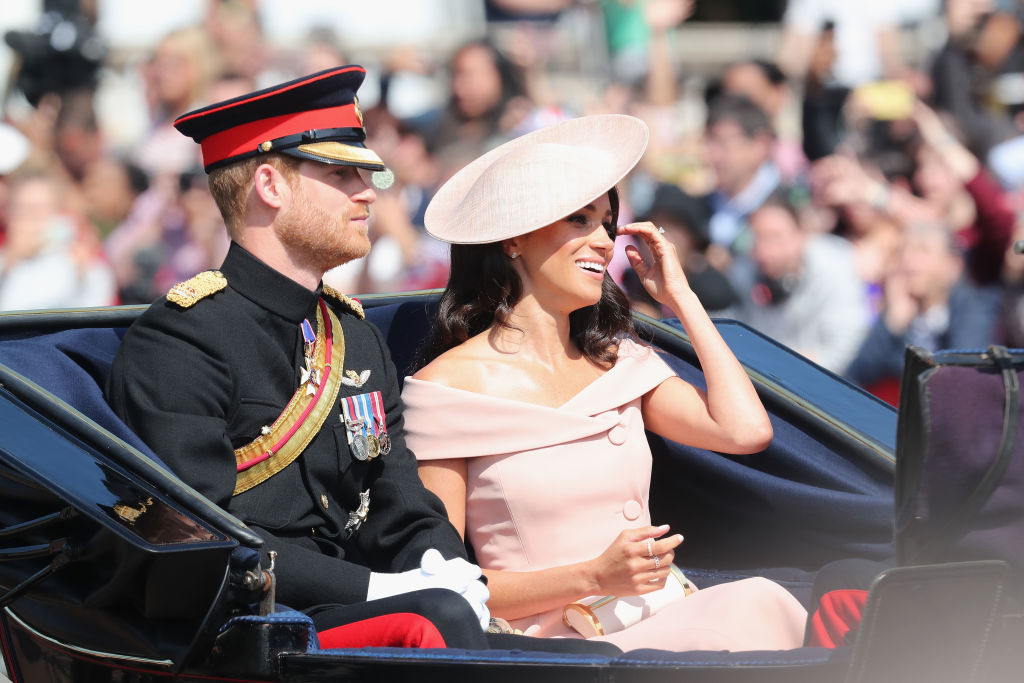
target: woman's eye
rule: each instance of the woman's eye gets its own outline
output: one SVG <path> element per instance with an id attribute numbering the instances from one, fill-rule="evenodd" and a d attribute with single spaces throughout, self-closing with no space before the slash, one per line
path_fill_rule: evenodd
<path id="1" fill-rule="evenodd" d="M 615 240 L 617 233 L 617 225 L 610 223 L 604 223 L 603 226 L 610 239 Z"/>
<path id="2" fill-rule="evenodd" d="M 588 219 L 584 215 L 580 214 L 576 214 L 568 217 L 567 220 L 570 222 L 575 223 L 581 225 L 587 225 Z"/>

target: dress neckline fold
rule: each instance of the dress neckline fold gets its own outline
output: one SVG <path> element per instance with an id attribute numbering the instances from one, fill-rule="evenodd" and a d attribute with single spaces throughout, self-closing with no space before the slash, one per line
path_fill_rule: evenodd
<path id="1" fill-rule="evenodd" d="M 606 432 L 620 423 L 620 410 L 675 374 L 654 351 L 631 340 L 622 340 L 617 363 L 559 407 L 554 407 L 489 395 L 408 377 L 402 394 L 406 407 L 406 424 L 407 440 L 421 460 L 448 457 L 470 457 L 538 448 L 567 441 L 588 438 Z"/>

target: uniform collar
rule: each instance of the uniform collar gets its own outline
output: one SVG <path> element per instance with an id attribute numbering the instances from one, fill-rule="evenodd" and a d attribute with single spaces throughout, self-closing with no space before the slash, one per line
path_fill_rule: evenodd
<path id="1" fill-rule="evenodd" d="M 229 285 L 243 296 L 264 308 L 286 319 L 298 324 L 314 310 L 315 304 L 321 293 L 321 287 L 314 291 L 309 290 L 293 280 L 275 270 L 248 252 L 237 243 L 232 242 L 220 270 L 228 280 Z"/>

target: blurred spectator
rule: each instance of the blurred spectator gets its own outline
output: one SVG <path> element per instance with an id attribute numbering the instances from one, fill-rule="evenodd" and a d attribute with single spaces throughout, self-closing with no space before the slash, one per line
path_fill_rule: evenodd
<path id="1" fill-rule="evenodd" d="M 246 0 L 220 0 L 209 3 L 203 23 L 203 27 L 216 49 L 219 61 L 218 69 L 226 73 L 236 74 L 255 82 L 268 63 L 270 49 L 267 45 L 257 9 L 257 3 Z M 343 62 L 338 61 L 328 64 L 325 69 Z M 314 43 L 307 46 L 312 50 Z M 219 101 L 210 97 L 210 101 Z"/>
<path id="2" fill-rule="evenodd" d="M 573 4 L 574 0 L 484 0 L 483 4 L 487 21 L 491 22 L 500 21 L 528 21 L 549 22 L 557 19 L 561 12 Z"/>
<path id="3" fill-rule="evenodd" d="M 852 247 L 856 274 L 864 286 L 871 304 L 871 309 L 876 315 L 882 306 L 882 292 L 884 280 L 895 265 L 901 240 L 902 225 L 882 209 L 872 204 L 870 196 L 854 197 L 837 203 L 833 188 L 825 179 L 829 161 L 816 166 L 812 174 L 811 195 L 813 210 L 819 212 L 822 224 L 818 231 L 830 231 L 848 241 Z M 910 187 L 909 178 L 893 177 L 879 166 L 879 159 L 869 156 L 861 159 L 860 164 L 866 174 L 880 182 L 890 182 L 904 188 Z M 826 213 L 835 210 L 831 219 Z"/>
<path id="4" fill-rule="evenodd" d="M 302 44 L 302 65 L 296 70 L 298 75 L 313 73 L 336 67 L 338 65 L 347 63 L 339 38 L 333 30 L 327 27 L 312 27 L 308 33 Z"/>
<path id="5" fill-rule="evenodd" d="M 821 190 L 820 194 L 832 205 L 843 205 L 856 201 L 863 201 L 887 213 L 904 226 L 925 220 L 937 220 L 952 226 L 967 255 L 969 274 L 976 284 L 989 284 L 998 281 L 1003 259 L 1015 221 L 1009 198 L 983 165 L 944 125 L 936 113 L 919 101 L 914 110 L 913 119 L 920 134 L 920 141 L 914 153 L 913 189 L 907 189 L 870 176 L 852 158 L 835 155 L 819 162 L 814 169 L 815 182 Z"/>
<path id="6" fill-rule="evenodd" d="M 386 190 L 376 190 L 377 199 L 372 206 L 370 234 L 373 247 L 367 258 L 334 269 L 325 275 L 325 281 L 343 291 L 393 291 L 425 289 L 445 286 L 448 273 L 448 246 L 427 235 L 423 226 L 423 217 L 427 204 L 440 183 L 442 177 L 441 164 L 429 152 L 426 140 L 414 129 L 399 120 L 381 106 L 365 113 L 364 119 L 368 134 L 367 144 L 385 159 L 395 178 L 394 184 Z"/>
<path id="7" fill-rule="evenodd" d="M 76 90 L 64 94 L 61 99 L 53 130 L 54 142 L 54 152 L 68 174 L 76 181 L 81 181 L 87 167 L 91 164 L 101 159 L 105 151 L 103 141 L 94 107 L 94 95 L 92 91 L 84 90 Z"/>
<path id="8" fill-rule="evenodd" d="M 1005 112 L 992 106 L 998 102 L 999 93 L 994 90 L 995 80 L 1000 72 L 1024 70 L 1021 60 L 1020 22 L 1016 14 L 999 7 L 996 0 L 946 0 L 944 10 L 947 40 L 934 57 L 931 70 L 936 108 L 951 113 L 968 146 L 979 158 L 984 159 L 993 147 L 1017 133 Z"/>
<path id="9" fill-rule="evenodd" d="M 6 230 L 6 207 L 9 195 L 10 176 L 26 161 L 30 152 L 29 140 L 14 127 L 6 123 L 0 122 L 0 247 L 2 247 Z"/>
<path id="10" fill-rule="evenodd" d="M 807 170 L 807 160 L 803 151 L 800 133 L 795 127 L 784 136 L 779 133 L 793 117 L 794 109 L 790 87 L 784 73 L 772 62 L 756 59 L 737 61 L 727 66 L 720 79 L 720 87 L 723 92 L 746 96 L 764 111 L 772 122 L 773 129 L 777 132 L 772 157 L 784 184 L 795 184 Z"/>
<path id="11" fill-rule="evenodd" d="M 94 229 L 86 221 L 65 211 L 61 203 L 62 191 L 57 181 L 43 174 L 29 174 L 12 181 L 5 213 L 6 237 L 0 253 L 0 310 L 13 310 L 112 305 L 118 303 L 113 275 L 104 261 Z"/>
<path id="12" fill-rule="evenodd" d="M 589 5 L 572 0 L 483 0 L 487 40 L 520 70 L 524 92 L 535 103 L 550 104 L 552 99 L 558 99 L 547 79 L 555 71 L 574 71 L 583 78 L 590 79 L 596 75 L 598 63 L 593 57 L 597 51 L 589 49 L 599 37 L 590 19 L 595 13 Z"/>
<path id="13" fill-rule="evenodd" d="M 843 108 L 852 88 L 838 83 L 833 74 L 833 68 L 836 57 L 834 24 L 828 21 L 820 32 L 814 45 L 803 82 L 803 95 L 801 105 L 801 116 L 802 150 L 809 161 L 813 162 L 834 152 L 844 136 Z"/>
<path id="14" fill-rule="evenodd" d="M 655 191 L 653 202 L 641 220 L 647 220 L 664 229 L 665 236 L 674 246 L 690 286 L 706 310 L 713 312 L 724 310 L 737 303 L 736 295 L 727 277 L 707 261 L 706 252 L 710 244 L 708 225 L 710 209 L 705 197 L 692 197 L 675 185 L 662 183 Z"/>
<path id="15" fill-rule="evenodd" d="M 716 187 L 709 197 L 713 211 L 709 224 L 711 242 L 720 248 L 709 253 L 712 263 L 722 268 L 728 261 L 728 253 L 747 253 L 751 247 L 746 218 L 779 186 L 780 174 L 772 159 L 774 136 L 772 125 L 766 113 L 746 96 L 723 94 L 710 103 L 705 128 L 705 142 L 708 161 L 716 176 Z"/>
<path id="16" fill-rule="evenodd" d="M 174 285 L 203 270 L 216 267 L 226 254 L 228 243 L 222 219 L 211 195 L 203 172 L 197 168 L 177 176 L 161 175 L 135 201 L 129 215 L 105 240 L 105 249 L 116 276 L 123 303 L 148 303 L 165 293 Z"/>
<path id="17" fill-rule="evenodd" d="M 781 187 L 750 214 L 750 225 L 753 241 L 750 257 L 736 258 L 729 273 L 741 302 L 729 314 L 835 372 L 841 372 L 854 356 L 870 324 L 870 309 L 863 285 L 856 274 L 851 247 L 846 240 L 831 234 L 810 233 L 801 223 L 799 191 Z"/>
<path id="18" fill-rule="evenodd" d="M 941 216 L 953 226 L 966 254 L 968 273 L 976 284 L 998 283 L 1005 250 L 1009 245 L 1016 219 L 1008 197 L 990 173 L 979 161 L 949 130 L 932 110 L 919 102 L 914 117 L 924 143 L 918 150 L 915 183 L 922 197 L 936 206 Z"/>
<path id="19" fill-rule="evenodd" d="M 665 41 L 666 31 L 680 24 L 693 14 L 695 0 L 600 0 L 606 44 L 610 59 L 612 76 L 615 81 L 640 90 L 647 82 L 651 69 L 657 70 L 664 60 L 671 60 Z"/>
<path id="20" fill-rule="evenodd" d="M 459 48 L 450 60 L 449 102 L 443 110 L 435 113 L 434 121 L 427 123 L 425 136 L 431 143 L 433 150 L 455 143 L 475 145 L 478 155 L 502 142 L 517 125 L 532 106 L 526 98 L 520 73 L 512 63 L 487 41 L 474 41 Z"/>
<path id="21" fill-rule="evenodd" d="M 790 78 L 803 79 L 807 74 L 821 33 L 826 26 L 832 26 L 835 58 L 831 71 L 836 83 L 842 87 L 853 88 L 861 84 L 885 78 L 894 78 L 902 75 L 904 69 L 899 40 L 899 17 L 897 4 L 891 0 L 789 0 L 782 22 L 782 39 L 777 59 L 779 66 Z"/>
<path id="22" fill-rule="evenodd" d="M 217 55 L 212 42 L 206 32 L 198 27 L 189 27 L 171 32 L 160 41 L 143 71 L 151 123 L 148 133 L 134 146 L 132 160 L 151 176 L 165 173 L 175 175 L 185 172 L 195 165 L 197 157 L 196 144 L 173 128 L 172 123 L 175 117 L 207 101 L 207 88 L 219 71 Z"/>
<path id="23" fill-rule="evenodd" d="M 130 163 L 111 156 L 98 158 L 86 167 L 80 186 L 84 213 L 87 218 L 98 230 L 101 238 L 105 238 L 127 218 L 135 201 L 148 187 L 148 178 L 139 168 Z"/>
<path id="24" fill-rule="evenodd" d="M 892 388 L 901 376 L 905 346 L 912 344 L 928 350 L 985 348 L 998 341 L 997 324 L 1001 299 L 999 289 L 992 286 L 976 288 L 963 278 L 964 267 L 962 253 L 948 226 L 934 222 L 909 225 L 905 229 L 898 268 L 887 278 L 885 285 L 885 307 L 844 374 L 850 379 L 895 404 Z"/>

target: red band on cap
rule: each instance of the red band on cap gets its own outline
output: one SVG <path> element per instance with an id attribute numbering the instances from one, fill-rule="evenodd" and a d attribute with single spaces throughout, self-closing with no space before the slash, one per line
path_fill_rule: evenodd
<path id="1" fill-rule="evenodd" d="M 342 106 L 283 115 L 246 123 L 211 135 L 201 142 L 201 146 L 205 167 L 231 157 L 255 151 L 262 142 L 311 130 L 331 128 L 361 128 L 362 124 L 356 113 L 356 107 L 353 103 Z"/>

